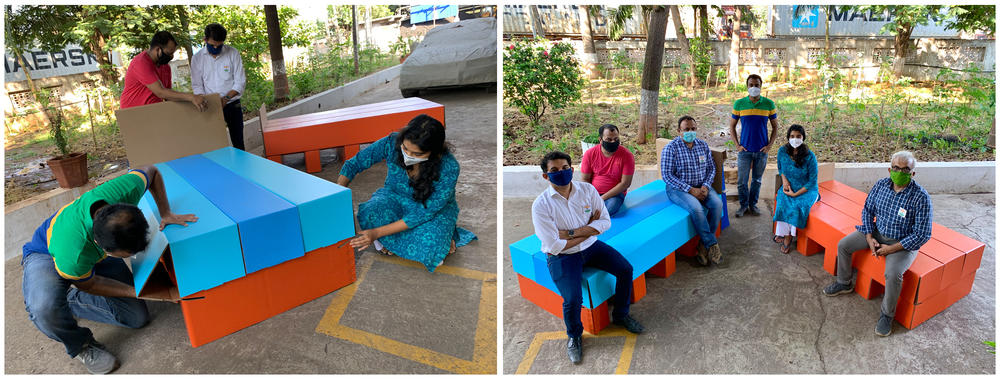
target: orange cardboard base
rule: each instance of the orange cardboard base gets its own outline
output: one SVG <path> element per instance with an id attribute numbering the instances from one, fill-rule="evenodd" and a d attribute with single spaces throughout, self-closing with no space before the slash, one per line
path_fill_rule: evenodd
<path id="1" fill-rule="evenodd" d="M 518 274 L 518 281 L 522 296 L 551 314 L 561 319 L 563 318 L 562 309 L 563 298 L 558 294 L 538 284 L 533 281 Z M 594 309 L 589 309 L 581 306 L 581 319 L 585 331 L 595 335 L 610 324 L 610 316 L 608 310 L 607 301 Z"/>
<path id="2" fill-rule="evenodd" d="M 198 347 L 262 321 L 350 284 L 356 280 L 355 264 L 353 248 L 346 244 L 337 249 L 336 244 L 308 252 L 302 257 L 252 273 L 214 288 L 196 293 L 181 301 L 181 306 L 192 347 Z"/>
<path id="3" fill-rule="evenodd" d="M 657 275 L 656 276 L 664 278 L 671 276 L 675 272 L 676 268 L 676 254 L 670 254 L 662 261 L 658 263 L 650 269 L 647 274 Z"/>

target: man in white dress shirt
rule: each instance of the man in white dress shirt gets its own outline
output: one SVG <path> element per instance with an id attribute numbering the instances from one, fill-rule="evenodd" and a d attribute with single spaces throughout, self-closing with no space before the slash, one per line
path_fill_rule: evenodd
<path id="1" fill-rule="evenodd" d="M 243 114 L 240 99 L 245 87 L 246 79 L 240 53 L 234 47 L 224 44 L 228 32 L 220 24 L 214 23 L 205 27 L 205 47 L 193 55 L 190 68 L 193 94 L 200 95 L 215 93 L 219 94 L 223 107 L 223 113 L 229 132 L 233 147 L 244 150 L 243 127 Z"/>
<path id="2" fill-rule="evenodd" d="M 548 154 L 541 161 L 542 177 L 550 182 L 550 187 L 537 197 L 532 205 L 532 217 L 535 233 L 541 242 L 541 251 L 547 254 L 547 263 L 550 274 L 564 300 L 563 305 L 563 317 L 569 338 L 567 347 L 570 360 L 575 364 L 581 363 L 582 355 L 581 337 L 583 330 L 581 319 L 582 293 L 581 282 L 582 269 L 586 266 L 606 271 L 616 277 L 616 290 L 613 303 L 612 319 L 614 324 L 622 326 L 632 333 L 642 333 L 643 327 L 629 315 L 633 273 L 631 264 L 612 247 L 597 239 L 597 235 L 607 230 L 611 224 L 604 202 L 592 184 L 572 180 L 573 170 L 570 156 L 565 153 L 556 151 Z"/>

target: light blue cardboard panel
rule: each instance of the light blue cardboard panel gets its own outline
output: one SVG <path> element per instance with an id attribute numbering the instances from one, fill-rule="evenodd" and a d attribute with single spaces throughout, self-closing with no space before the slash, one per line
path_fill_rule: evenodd
<path id="1" fill-rule="evenodd" d="M 165 235 L 159 231 L 157 218 L 153 213 L 157 213 L 151 209 L 147 203 L 144 197 L 137 205 L 143 213 L 149 225 L 149 231 L 150 241 L 145 250 L 137 253 L 130 258 L 134 281 L 134 289 L 138 297 L 153 271 L 158 261 L 164 252 L 167 246 L 167 239 Z"/>
<path id="2" fill-rule="evenodd" d="M 229 281 L 245 276 L 245 269 L 237 224 L 220 210 L 167 165 L 161 163 L 156 166 L 163 180 L 171 210 L 177 214 L 195 214 L 199 220 L 186 226 L 176 225 L 169 225 L 163 231 L 169 243 L 180 296 L 187 296 L 197 292 L 215 287 Z M 159 224 L 159 213 L 151 194 L 147 192 L 142 198 Z"/>
<path id="3" fill-rule="evenodd" d="M 593 309 L 612 297 L 614 295 L 616 283 L 616 278 L 609 273 L 590 267 L 584 269 L 583 281 L 584 295 L 583 307 Z"/>
<path id="4" fill-rule="evenodd" d="M 355 229 L 351 193 L 349 189 L 315 176 L 231 147 L 225 147 L 202 155 L 212 161 L 275 194 L 298 207 L 305 251 L 310 251 L 332 245 L 342 240 L 353 237 Z"/>
<path id="5" fill-rule="evenodd" d="M 617 249 L 620 245 L 620 250 L 625 257 L 633 266 L 634 279 L 651 268 L 692 238 L 694 234 L 689 214 L 677 205 L 671 205 L 639 223 L 627 232 L 614 239 Z"/>
<path id="6" fill-rule="evenodd" d="M 723 211 L 720 223 L 721 223 L 721 229 L 724 230 L 729 227 L 728 207 L 726 199 L 725 194 L 719 194 L 722 201 L 723 207 Z"/>
<path id="7" fill-rule="evenodd" d="M 251 273 L 303 256 L 305 252 L 297 208 L 287 201 L 200 155 L 193 155 L 167 162 L 180 176 L 236 223 L 238 227 L 246 272 Z"/>
<path id="8" fill-rule="evenodd" d="M 509 245 L 512 266 L 515 272 L 531 280 L 535 280 L 535 272 L 531 257 L 533 253 L 540 249 L 540 242 L 535 234 Z"/>

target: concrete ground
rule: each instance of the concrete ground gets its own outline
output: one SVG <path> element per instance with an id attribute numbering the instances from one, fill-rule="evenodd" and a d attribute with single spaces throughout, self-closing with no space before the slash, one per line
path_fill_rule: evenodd
<path id="1" fill-rule="evenodd" d="M 424 93 L 423 98 L 445 105 L 448 136 L 462 169 L 455 194 L 461 210 L 458 225 L 472 231 L 480 239 L 458 249 L 434 274 L 403 259 L 378 257 L 371 248 L 356 253 L 358 278 L 354 284 L 201 347 L 190 348 L 180 307 L 172 303 L 150 302 L 151 323 L 140 330 L 129 330 L 83 320 L 83 324 L 123 362 L 117 373 L 359 373 L 497 373 L 496 356 L 496 229 L 496 129 L 497 94 L 478 89 Z M 5 261 L 5 374 L 86 374 L 84 366 L 66 355 L 62 345 L 43 336 L 28 319 L 23 303 L 19 257 Z M 351 186 L 356 207 L 384 183 L 386 167 L 381 163 L 356 177 Z M 397 81 L 389 82 L 354 100 L 357 105 L 400 98 Z M 334 151 L 323 152 L 324 169 L 316 175 L 334 182 L 341 166 Z M 302 155 L 286 157 L 285 164 L 304 171 Z"/>
<path id="2" fill-rule="evenodd" d="M 878 316 L 881 296 L 870 302 L 854 294 L 826 298 L 820 291 L 835 278 L 822 269 L 822 255 L 806 257 L 794 252 L 785 256 L 771 239 L 770 210 L 758 217 L 731 218 L 731 227 L 723 232 L 720 241 L 728 266 L 705 268 L 690 258 L 678 256 L 675 273 L 667 278 L 647 277 L 647 296 L 631 308 L 632 315 L 646 327 L 646 332 L 637 336 L 612 325 L 596 336 L 585 334 L 583 363 L 575 367 L 567 358 L 564 322 L 521 297 L 507 246 L 533 233 L 529 210 L 533 199 L 511 198 L 503 199 L 504 290 L 503 373 L 770 374 L 995 374 L 995 357 L 982 342 L 995 340 L 995 194 L 933 195 L 934 221 L 987 244 L 971 293 L 911 331 L 897 324 L 892 335 L 883 339 L 872 332 Z M 738 209 L 738 202 L 730 201 L 729 210 Z"/>

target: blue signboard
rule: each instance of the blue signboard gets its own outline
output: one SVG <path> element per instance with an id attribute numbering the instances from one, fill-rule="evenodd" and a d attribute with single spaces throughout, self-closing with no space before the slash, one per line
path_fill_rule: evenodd
<path id="1" fill-rule="evenodd" d="M 410 8 L 410 24 L 416 24 L 441 19 L 448 17 L 458 17 L 458 5 L 415 5 Z"/>

